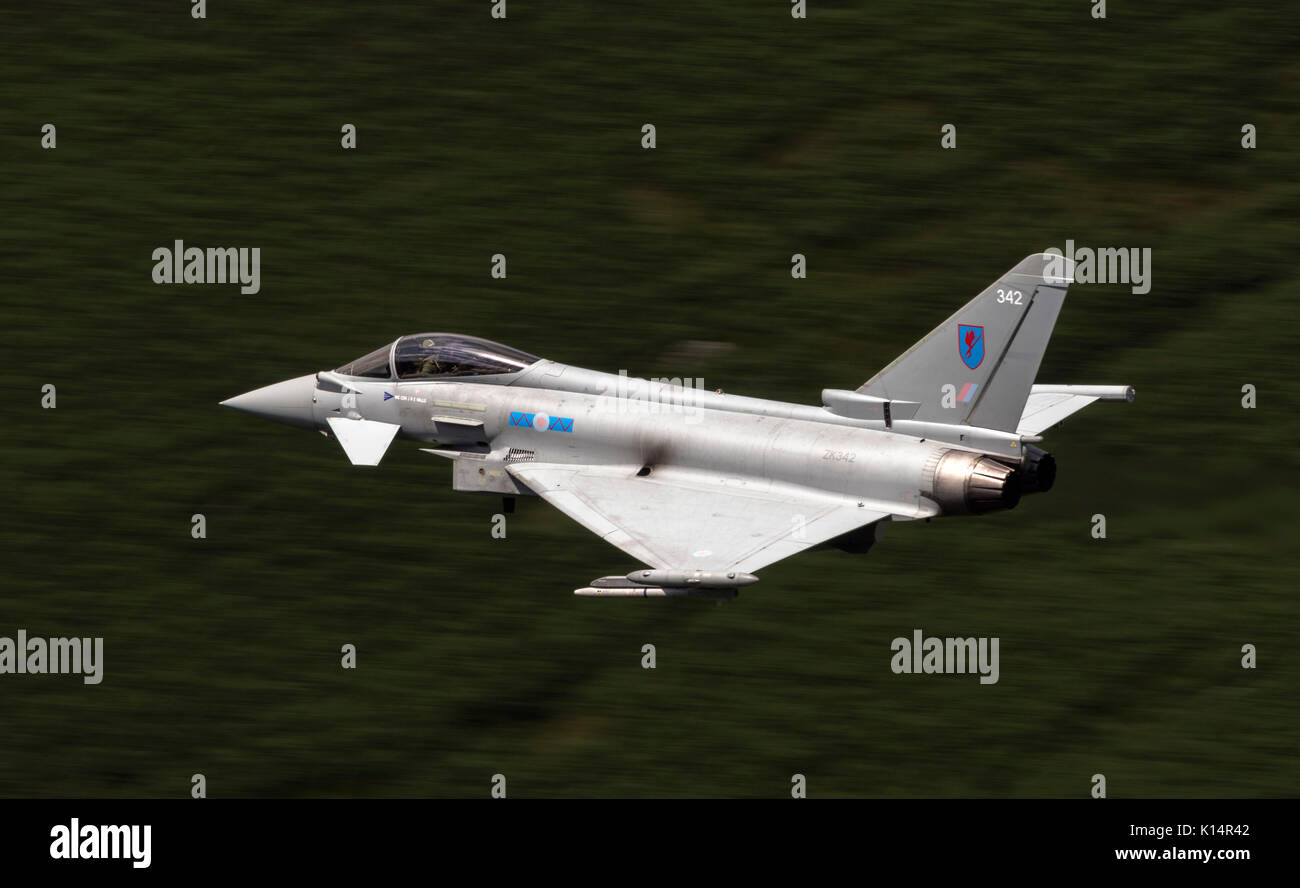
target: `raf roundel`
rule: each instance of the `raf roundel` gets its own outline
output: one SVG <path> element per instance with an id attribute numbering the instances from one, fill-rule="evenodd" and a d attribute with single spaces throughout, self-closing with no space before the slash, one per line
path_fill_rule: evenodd
<path id="1" fill-rule="evenodd" d="M 534 416 L 533 423 L 533 428 L 539 431 L 545 431 L 549 429 L 550 423 L 550 417 L 543 413 L 539 413 Z"/>

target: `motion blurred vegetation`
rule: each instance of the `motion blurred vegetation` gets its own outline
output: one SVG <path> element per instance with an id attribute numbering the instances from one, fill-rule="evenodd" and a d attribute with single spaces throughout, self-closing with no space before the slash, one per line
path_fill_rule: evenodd
<path id="1" fill-rule="evenodd" d="M 1268 3 L 1112 3 L 1103 22 L 1084 3 L 929 4 L 811 0 L 807 21 L 792 21 L 785 3 L 509 3 L 509 19 L 493 21 L 486 4 L 231 3 L 195 22 L 184 4 L 46 2 L 0 11 L 5 335 L 4 577 L 0 582 L 0 634 L 105 636 L 105 679 L 96 687 L 71 676 L 0 676 L 0 796 L 185 796 L 200 772 L 211 796 L 487 796 L 491 774 L 505 773 L 511 796 L 785 796 L 797 771 L 813 796 L 1087 796 L 1093 773 L 1105 773 L 1110 796 L 1295 796 L 1297 769 L 1296 565 L 1297 130 L 1300 36 L 1293 11 Z M 332 440 L 217 408 L 223 397 L 346 362 L 403 333 L 443 329 L 490 337 L 560 361 L 641 376 L 703 377 L 708 388 L 815 404 L 823 387 L 854 388 L 1022 257 L 1072 238 L 1080 246 L 1152 247 L 1153 291 L 1135 297 L 1124 284 L 1073 287 L 1039 381 L 1134 384 L 1136 403 L 1095 405 L 1046 437 L 1062 469 L 1054 491 L 984 519 L 899 525 L 866 557 L 819 551 L 773 566 L 734 603 L 578 601 L 572 588 L 637 565 L 540 501 L 522 501 L 503 541 L 488 533 L 500 500 L 451 492 L 449 464 L 400 441 L 378 470 L 352 469 Z M 889 640 L 912 632 L 1001 637 L 1001 680 L 891 674 Z M 173 243 L 262 248 L 262 287 L 153 285 L 151 252 Z M 489 278 L 490 256 L 508 256 L 508 279 Z M 207 515 L 208 539 L 190 539 L 191 514 Z M 357 150 L 339 148 L 342 124 L 357 125 Z M 794 252 L 809 257 L 806 281 L 788 274 Z M 1240 668 L 1244 643 L 1258 645 L 1259 669 Z M 358 669 L 339 668 L 344 643 L 358 646 Z M 38 407 L 45 383 L 57 385 L 57 410 Z M 1107 515 L 1109 539 L 1089 537 L 1095 513 Z M 39 148 L 45 122 L 58 126 L 56 150 Z M 639 667 L 644 643 L 657 645 L 657 669 Z M 957 126 L 957 149 L 939 149 L 945 123 Z M 658 148 L 640 149 L 645 122 L 657 126 Z M 1257 149 L 1239 146 L 1244 123 L 1258 127 Z M 1258 386 L 1258 408 L 1240 408 L 1245 383 Z"/>

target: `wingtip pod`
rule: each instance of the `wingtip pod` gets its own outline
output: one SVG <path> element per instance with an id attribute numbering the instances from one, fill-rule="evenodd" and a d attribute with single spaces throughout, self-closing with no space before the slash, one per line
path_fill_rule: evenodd
<path id="1" fill-rule="evenodd" d="M 1074 395 L 1103 401 L 1116 402 L 1133 402 L 1135 398 L 1135 388 L 1130 385 L 1101 385 L 1073 384 L 1065 385 L 1035 384 L 1031 389 L 1031 394 Z"/>

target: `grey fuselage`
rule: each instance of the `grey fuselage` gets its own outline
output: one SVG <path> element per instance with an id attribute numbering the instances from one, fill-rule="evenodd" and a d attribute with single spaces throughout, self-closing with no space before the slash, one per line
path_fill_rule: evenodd
<path id="1" fill-rule="evenodd" d="M 931 428 L 926 423 L 887 423 L 837 415 L 826 408 L 704 391 L 667 382 L 642 380 L 540 360 L 518 373 L 444 379 L 382 380 L 342 377 L 355 396 L 317 388 L 312 399 L 315 425 L 325 431 L 328 418 L 363 419 L 399 425 L 403 437 L 440 446 L 445 457 L 461 452 L 491 455 L 495 464 L 520 459 L 555 464 L 626 466 L 630 474 L 648 474 L 661 465 L 704 470 L 726 483 L 753 489 L 790 485 L 894 504 L 897 516 L 918 518 L 969 510 L 959 497 L 946 501 L 935 473 L 944 457 L 959 451 L 967 468 L 984 452 L 1010 464 L 1016 462 L 1017 436 L 994 433 L 992 442 L 959 440 L 981 430 Z M 486 492 L 517 492 L 511 487 L 488 486 Z M 931 430 L 950 439 L 942 442 L 925 434 Z M 475 489 L 458 482 L 457 489 Z"/>

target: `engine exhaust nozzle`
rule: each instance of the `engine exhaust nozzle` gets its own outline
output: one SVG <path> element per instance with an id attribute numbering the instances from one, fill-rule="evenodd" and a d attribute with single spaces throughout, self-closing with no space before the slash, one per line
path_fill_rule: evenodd
<path id="1" fill-rule="evenodd" d="M 1022 492 L 1022 470 L 982 454 L 950 449 L 942 455 L 934 469 L 930 495 L 948 514 L 977 514 L 998 510 L 1014 508 L 1019 502 Z"/>
<path id="2" fill-rule="evenodd" d="M 1056 462 L 1051 453 L 1031 445 L 1025 445 L 1023 449 L 1023 459 L 1020 467 L 1023 473 L 1022 493 L 1026 494 L 1050 491 L 1054 483 L 1057 470 Z"/>

